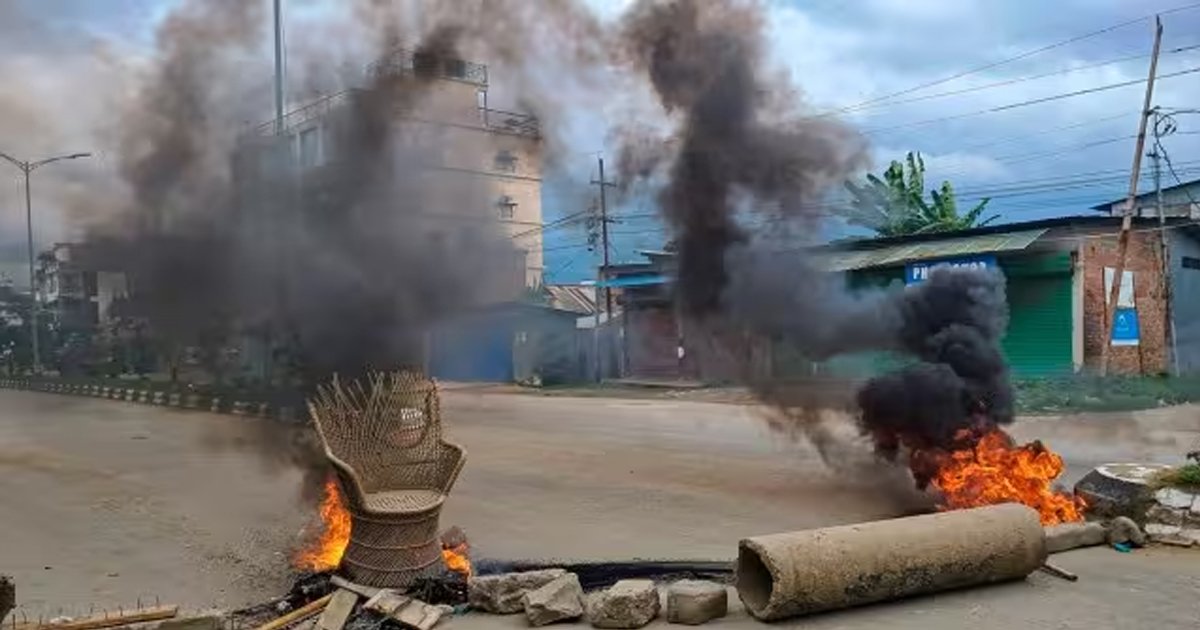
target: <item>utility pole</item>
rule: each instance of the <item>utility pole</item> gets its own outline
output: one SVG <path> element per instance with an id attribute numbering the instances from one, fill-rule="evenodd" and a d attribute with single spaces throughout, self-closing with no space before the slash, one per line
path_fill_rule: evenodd
<path id="1" fill-rule="evenodd" d="M 1178 360 L 1176 332 L 1171 315 L 1171 305 L 1172 297 L 1169 279 L 1169 251 L 1166 239 L 1166 221 L 1161 182 L 1161 164 L 1162 156 L 1159 149 L 1160 143 L 1160 116 L 1156 108 L 1154 115 L 1155 119 L 1153 129 L 1155 140 L 1155 147 L 1148 155 L 1153 161 L 1153 174 L 1154 178 L 1156 211 L 1159 221 L 1160 230 L 1159 235 L 1159 250 L 1160 272 L 1162 284 L 1163 316 L 1163 325 L 1170 337 L 1170 350 L 1171 374 L 1178 376 Z"/>
<path id="2" fill-rule="evenodd" d="M 602 247 L 603 267 L 606 275 L 610 262 L 608 226 L 610 221 L 607 211 L 606 189 L 616 184 L 605 180 L 605 167 L 603 157 L 598 157 L 598 167 L 599 179 L 591 182 L 599 186 L 599 201 Z M 611 317 L 613 308 L 611 287 L 605 286 L 606 315 Z"/>
<path id="3" fill-rule="evenodd" d="M 1113 281 L 1105 307 L 1105 320 L 1103 341 L 1099 371 L 1100 376 L 1107 376 L 1111 352 L 1112 338 L 1116 310 L 1126 264 L 1132 219 L 1132 215 L 1135 210 L 1141 161 L 1144 148 L 1148 121 L 1152 113 L 1150 104 L 1152 99 L 1163 30 L 1160 17 L 1156 15 L 1155 28 L 1155 35 L 1144 100 L 1134 154 L 1128 197 L 1125 204 L 1118 241 L 1117 260 L 1113 276 Z"/>
<path id="4" fill-rule="evenodd" d="M 274 32 L 275 76 L 274 81 L 275 103 L 275 135 L 282 135 L 284 127 L 284 56 L 282 13 L 282 0 L 274 0 Z"/>
<path id="5" fill-rule="evenodd" d="M 54 162 L 89 157 L 91 153 L 78 153 L 53 157 L 34 162 L 19 160 L 7 154 L 0 152 L 0 157 L 11 163 L 23 173 L 26 205 L 27 231 L 27 247 L 31 297 L 30 316 L 32 369 L 35 374 L 41 373 L 41 367 L 38 324 L 40 304 L 36 279 L 34 246 L 32 224 L 31 179 L 31 173 L 41 167 Z"/>
<path id="6" fill-rule="evenodd" d="M 607 211 L 607 188 L 615 186 L 615 183 L 608 182 L 605 177 L 605 166 L 603 156 L 599 156 L 598 161 L 598 179 L 590 182 L 599 186 L 599 200 L 602 258 L 602 270 L 598 275 L 598 283 L 604 283 L 605 309 L 606 321 L 610 331 L 613 312 L 613 299 L 611 287 L 607 285 L 608 275 L 608 270 L 610 263 L 610 251 L 608 225 L 610 221 Z M 611 343 L 607 343 L 604 348 L 611 347 Z M 599 354 L 596 361 L 599 362 Z"/>

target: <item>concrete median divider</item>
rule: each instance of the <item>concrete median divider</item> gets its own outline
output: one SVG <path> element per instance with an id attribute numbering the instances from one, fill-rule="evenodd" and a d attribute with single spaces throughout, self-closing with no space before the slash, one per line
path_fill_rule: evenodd
<path id="1" fill-rule="evenodd" d="M 278 420 L 285 422 L 294 422 L 297 418 L 294 405 L 273 403 L 261 400 L 234 400 L 230 402 L 220 396 L 183 391 L 170 391 L 148 385 L 129 387 L 71 382 L 58 382 L 17 377 L 0 378 L 0 389 L 32 391 L 62 395 L 88 396 L 148 405 L 167 406 L 179 408 Z M 282 402 L 290 401 L 290 395 L 268 394 Z"/>

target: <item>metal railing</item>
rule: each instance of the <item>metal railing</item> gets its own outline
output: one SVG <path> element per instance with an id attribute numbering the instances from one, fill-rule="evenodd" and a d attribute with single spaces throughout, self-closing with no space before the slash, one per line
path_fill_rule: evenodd
<path id="1" fill-rule="evenodd" d="M 486 86 L 488 82 L 487 67 L 482 64 L 449 57 L 442 57 L 426 53 L 415 52 L 407 49 L 397 49 L 367 66 L 367 76 L 373 78 L 384 76 L 399 76 L 414 75 L 467 82 L 479 86 Z"/>

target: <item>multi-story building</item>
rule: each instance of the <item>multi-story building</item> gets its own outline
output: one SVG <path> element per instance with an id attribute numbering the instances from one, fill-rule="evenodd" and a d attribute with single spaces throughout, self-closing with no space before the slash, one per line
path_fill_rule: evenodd
<path id="1" fill-rule="evenodd" d="M 382 77 L 419 77 L 420 97 L 394 108 L 396 118 L 390 125 L 393 159 L 402 162 L 391 167 L 403 171 L 403 177 L 420 178 L 411 188 L 423 198 L 396 200 L 397 206 L 420 207 L 421 212 L 410 212 L 404 218 L 420 225 L 432 240 L 463 251 L 472 251 L 471 243 L 482 229 L 501 229 L 512 241 L 519 255 L 517 288 L 541 285 L 543 269 L 541 226 L 542 142 L 538 119 L 531 115 L 497 110 L 488 106 L 488 72 L 484 65 L 453 58 L 439 57 L 400 50 L 373 64 L 367 71 L 368 80 L 377 81 Z M 275 138 L 284 137 L 288 162 L 299 174 L 303 194 L 311 200 L 337 188 L 346 174 L 337 168 L 355 156 L 338 155 L 338 151 L 354 150 L 354 144 L 339 143 L 338 133 L 344 133 L 347 117 L 360 114 L 361 99 L 372 98 L 364 89 L 351 89 L 316 100 L 285 115 L 280 131 L 273 120 L 254 129 L 249 146 L 278 147 Z"/>
<path id="2" fill-rule="evenodd" d="M 88 330 L 111 320 L 113 303 L 127 296 L 126 276 L 113 265 L 106 265 L 98 250 L 82 243 L 59 243 L 39 255 L 36 276 L 40 310 L 58 330 Z"/>

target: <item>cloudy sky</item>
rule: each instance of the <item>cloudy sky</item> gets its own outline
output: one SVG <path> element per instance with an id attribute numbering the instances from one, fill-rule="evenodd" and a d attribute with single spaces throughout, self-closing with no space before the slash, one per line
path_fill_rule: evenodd
<path id="1" fill-rule="evenodd" d="M 1090 213 L 1093 205 L 1125 196 L 1145 83 L 1107 89 L 1112 85 L 1145 80 L 1153 38 L 1153 13 L 1164 12 L 1163 52 L 1153 104 L 1165 108 L 1200 108 L 1200 72 L 1187 73 L 1200 68 L 1200 6 L 1181 0 L 1067 0 L 1053 3 L 1025 0 L 781 0 L 770 3 L 771 45 L 775 62 L 786 69 L 816 112 L 838 112 L 869 137 L 877 170 L 909 151 L 921 151 L 927 163 L 929 186 L 951 179 L 964 205 L 990 196 L 990 208 L 1004 223 Z M 1178 114 L 1178 133 L 1161 141 L 1183 182 L 1200 177 L 1200 114 Z M 586 239 L 559 236 L 562 245 L 547 245 L 551 277 L 561 280 L 581 279 L 593 270 L 596 256 L 584 246 L 570 247 Z M 616 259 L 637 261 L 637 249 L 660 247 L 663 235 L 652 218 L 634 218 L 614 227 Z M 617 210 L 640 217 L 645 210 L 636 207 Z M 1164 185 L 1176 183 L 1164 167 Z M 1088 90 L 1096 91 L 1067 98 L 1058 96 Z M 1142 190 L 1153 184 L 1149 177 L 1142 179 Z M 1020 104 L 1050 98 L 1040 104 Z"/>
<path id="2" fill-rule="evenodd" d="M 804 95 L 814 113 L 836 113 L 861 130 L 870 141 L 877 170 L 909 150 L 924 154 L 931 185 L 951 179 L 964 204 L 991 196 L 991 209 L 1007 222 L 1090 213 L 1089 206 L 1123 196 L 1128 177 L 1153 32 L 1152 13 L 1164 13 L 1163 53 L 1154 104 L 1164 108 L 1200 108 L 1200 72 L 1187 73 L 1200 68 L 1200 5 L 1181 0 L 892 0 L 768 0 L 771 58 Z M 92 33 L 134 50 L 151 42 L 154 26 L 170 6 L 170 0 L 0 0 L 0 20 L 9 20 L 0 50 L 10 70 L 32 51 L 50 45 L 63 47 Z M 604 150 L 603 133 L 578 136 L 561 173 L 548 183 L 543 203 L 547 222 L 582 210 L 581 183 L 594 176 L 595 152 Z M 596 255 L 588 250 L 583 226 L 567 225 L 545 233 L 549 280 L 576 280 L 593 275 Z M 613 227 L 617 261 L 636 261 L 638 249 L 660 247 L 664 238 L 646 195 L 612 211 L 622 220 Z M 1180 179 L 1200 177 L 1200 115 L 1180 113 L 1177 133 L 1162 140 Z M 33 151 L 49 150 L 71 138 L 71 116 L 61 116 L 54 130 L 40 134 L 42 143 L 11 136 L 12 124 L 0 125 L 0 152 L 10 145 Z M 54 82 L 52 73 L 24 72 L 24 84 L 33 95 Z M 628 0 L 587 0 L 602 16 L 617 16 Z M 13 215 L 18 198 L 15 184 L 0 187 L 0 208 Z M 4 7 L 21 5 L 27 25 L 13 29 L 18 13 Z M 83 179 L 80 165 L 62 172 Z M 292 0 L 298 11 L 315 0 Z M 90 106 L 85 92 L 76 107 Z M 0 234 L 0 247 L 14 238 Z M 1175 183 L 1168 171 L 1163 182 Z"/>

